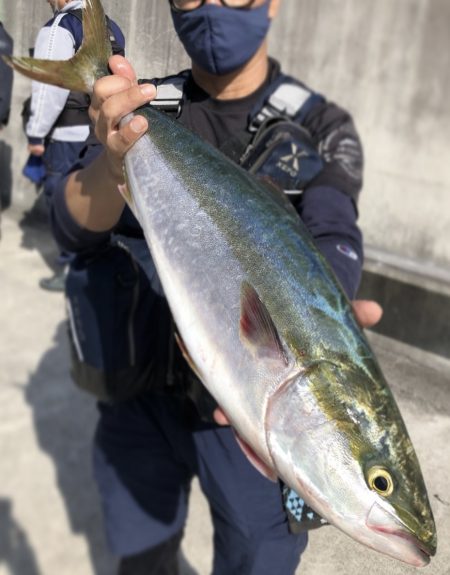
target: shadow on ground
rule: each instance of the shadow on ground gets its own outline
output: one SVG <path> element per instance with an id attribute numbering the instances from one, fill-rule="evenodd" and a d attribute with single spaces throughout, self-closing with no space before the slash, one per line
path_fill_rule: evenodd
<path id="1" fill-rule="evenodd" d="M 67 347 L 65 322 L 61 322 L 57 328 L 52 346 L 42 358 L 36 370 L 31 376 L 25 392 L 25 397 L 31 408 L 39 446 L 51 459 L 55 467 L 58 486 L 64 501 L 71 530 L 76 534 L 84 537 L 87 542 L 94 575 L 111 575 L 114 571 L 114 561 L 109 555 L 106 549 L 103 535 L 98 498 L 91 474 L 91 439 L 95 423 L 95 412 L 94 401 L 75 388 L 68 375 L 69 359 Z M 24 575 L 29 572 L 20 572 Z"/>
<path id="2" fill-rule="evenodd" d="M 21 247 L 27 250 L 36 250 L 40 255 L 51 272 L 60 271 L 60 267 L 57 265 L 58 249 L 50 231 L 49 218 L 44 196 L 41 193 L 37 195 L 30 208 L 24 212 L 18 224 L 22 232 Z"/>
<path id="3" fill-rule="evenodd" d="M 31 408 L 39 446 L 51 459 L 55 467 L 58 487 L 63 498 L 72 532 L 85 538 L 88 546 L 93 573 L 97 575 L 112 575 L 115 571 L 116 560 L 109 554 L 104 539 L 99 500 L 91 470 L 91 443 L 96 420 L 96 412 L 93 398 L 78 390 L 71 381 L 68 373 L 69 359 L 65 322 L 61 322 L 57 328 L 52 346 L 42 358 L 36 370 L 31 376 L 25 391 L 26 400 Z M 180 575 L 197 575 L 196 571 L 191 567 L 185 557 L 180 555 Z M 22 570 L 16 575 L 33 575 L 40 571 Z"/>
<path id="4" fill-rule="evenodd" d="M 5 565 L 11 575 L 40 575 L 41 573 L 38 566 L 35 554 L 29 543 L 25 532 L 14 518 L 12 503 L 9 499 L 0 498 L 0 566 Z"/>

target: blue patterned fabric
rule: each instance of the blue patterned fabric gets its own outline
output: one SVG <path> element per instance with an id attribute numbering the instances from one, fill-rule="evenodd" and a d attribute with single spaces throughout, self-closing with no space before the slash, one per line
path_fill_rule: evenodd
<path id="1" fill-rule="evenodd" d="M 296 492 L 284 484 L 282 492 L 284 505 L 288 516 L 291 532 L 297 533 L 318 528 L 329 523 L 319 515 L 310 507 L 306 503 Z"/>

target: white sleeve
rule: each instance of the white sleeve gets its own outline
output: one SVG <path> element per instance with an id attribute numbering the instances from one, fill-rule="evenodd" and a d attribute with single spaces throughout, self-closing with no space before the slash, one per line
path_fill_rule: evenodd
<path id="1" fill-rule="evenodd" d="M 26 133 L 29 138 L 45 138 L 48 134 L 65 105 L 69 94 L 69 90 L 34 81 L 32 81 L 31 117 L 26 127 Z M 60 60 L 70 59 L 75 54 L 75 41 L 73 35 L 66 29 L 58 26 L 60 19 L 65 15 L 58 15 L 51 26 L 46 26 L 39 31 L 35 44 L 34 57 L 39 59 Z"/>

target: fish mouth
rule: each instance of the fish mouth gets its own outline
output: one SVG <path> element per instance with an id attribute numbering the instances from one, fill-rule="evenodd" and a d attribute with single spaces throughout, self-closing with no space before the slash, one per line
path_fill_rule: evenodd
<path id="1" fill-rule="evenodd" d="M 408 564 L 418 567 L 425 567 L 430 561 L 431 557 L 435 555 L 436 551 L 436 545 L 432 542 L 428 543 L 421 539 L 413 533 L 390 511 L 376 502 L 372 507 L 366 519 L 366 526 L 372 531 L 385 537 L 388 542 L 388 548 L 384 551 L 388 554 Z"/>
<path id="2" fill-rule="evenodd" d="M 398 537 L 405 540 L 413 546 L 417 551 L 422 560 L 421 562 L 424 566 L 430 562 L 431 556 L 435 554 L 435 551 L 425 546 L 425 544 L 417 538 L 411 534 L 401 530 L 396 530 L 394 529 L 390 530 L 384 527 L 380 527 L 372 526 L 371 528 L 372 530 L 389 536 L 393 536 Z"/>

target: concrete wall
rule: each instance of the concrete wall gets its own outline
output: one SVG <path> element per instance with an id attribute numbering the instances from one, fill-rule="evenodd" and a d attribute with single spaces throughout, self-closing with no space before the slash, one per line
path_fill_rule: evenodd
<path id="1" fill-rule="evenodd" d="M 448 145 L 450 130 L 450 110 L 446 96 L 450 90 L 450 41 L 448 35 L 450 4 L 447 0 L 363 0 L 283 0 L 281 10 L 272 32 L 271 53 L 283 62 L 285 70 L 297 75 L 310 85 L 346 107 L 353 113 L 365 146 L 366 160 L 365 188 L 360 202 L 361 222 L 367 244 L 405 257 L 418 258 L 442 267 L 450 267 L 450 168 Z M 187 64 L 171 26 L 167 2 L 163 0 L 104 0 L 106 9 L 122 26 L 128 41 L 128 54 L 141 76 L 163 75 Z M 15 38 L 17 54 L 24 54 L 32 44 L 38 28 L 50 14 L 45 0 L 0 0 L 0 17 Z M 2 134 L 13 148 L 14 199 L 18 202 L 32 190 L 20 175 L 20 168 L 25 158 L 25 141 L 18 127 L 20 105 L 28 91 L 28 81 L 16 76 L 12 125 Z"/>

